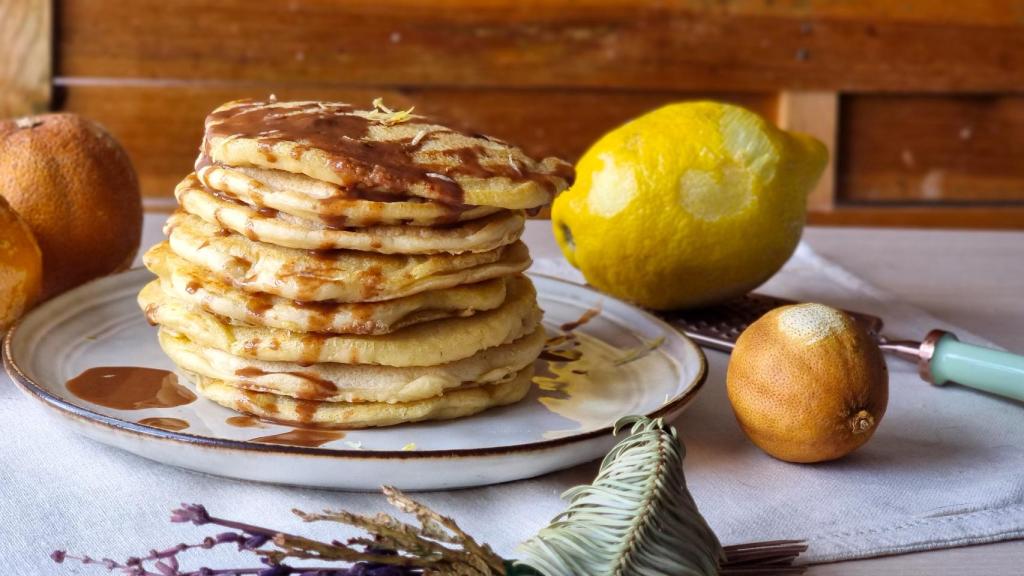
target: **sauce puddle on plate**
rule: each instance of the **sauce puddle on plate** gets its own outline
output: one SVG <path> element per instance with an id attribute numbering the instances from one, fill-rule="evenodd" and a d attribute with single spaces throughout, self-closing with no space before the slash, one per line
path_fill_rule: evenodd
<path id="1" fill-rule="evenodd" d="M 158 417 L 152 417 L 139 420 L 138 423 L 144 425 L 170 431 L 178 431 L 186 429 L 190 426 L 189 422 L 178 418 Z"/>
<path id="2" fill-rule="evenodd" d="M 254 416 L 242 415 L 225 418 L 225 423 L 231 426 L 241 428 L 256 428 L 263 427 L 264 423 L 258 418 Z"/>
<path id="3" fill-rule="evenodd" d="M 196 400 L 196 395 L 179 383 L 176 375 L 171 371 L 149 368 L 119 366 L 121 367 L 98 367 L 90 368 L 66 383 L 67 390 L 78 398 L 94 404 L 117 410 L 138 410 L 154 408 L 170 408 L 188 404 Z"/>
<path id="4" fill-rule="evenodd" d="M 319 447 L 327 443 L 344 438 L 346 434 L 342 431 L 332 430 L 308 429 L 294 429 L 284 433 L 255 438 L 249 441 L 256 443 L 306 447 Z"/>
<path id="5" fill-rule="evenodd" d="M 336 430 L 319 429 L 295 428 L 287 432 L 259 437 L 248 440 L 249 442 L 302 447 L 319 447 L 325 444 L 345 437 L 345 432 Z M 266 420 L 250 415 L 237 415 L 225 418 L 225 423 L 231 426 L 241 428 L 262 428 L 268 425 L 275 425 L 279 424 L 271 420 Z"/>

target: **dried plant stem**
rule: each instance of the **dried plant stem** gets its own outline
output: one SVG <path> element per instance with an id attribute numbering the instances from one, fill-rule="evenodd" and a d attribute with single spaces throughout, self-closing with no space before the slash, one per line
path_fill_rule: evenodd
<path id="1" fill-rule="evenodd" d="M 719 572 L 720 576 L 779 576 L 803 574 L 806 570 L 806 566 L 794 566 L 793 562 L 799 555 L 807 550 L 807 544 L 800 540 L 778 540 L 772 541 L 733 545 L 723 547 L 724 559 L 721 563 Z"/>
<path id="2" fill-rule="evenodd" d="M 348 545 L 336 542 L 326 546 L 292 537 L 279 537 L 274 540 L 285 557 L 351 561 L 364 559 L 364 554 L 349 546 L 374 546 L 398 551 L 398 555 L 376 559 L 377 563 L 426 568 L 438 574 L 491 576 L 505 574 L 505 562 L 487 546 L 480 544 L 462 530 L 454 520 L 436 513 L 393 487 L 384 487 L 383 491 L 389 502 L 401 511 L 414 515 L 420 523 L 419 527 L 406 524 L 384 513 L 371 517 L 340 511 L 327 510 L 320 513 L 309 513 L 298 510 L 292 511 L 306 522 L 329 521 L 361 528 L 373 536 L 373 540 L 362 538 L 350 539 Z"/>

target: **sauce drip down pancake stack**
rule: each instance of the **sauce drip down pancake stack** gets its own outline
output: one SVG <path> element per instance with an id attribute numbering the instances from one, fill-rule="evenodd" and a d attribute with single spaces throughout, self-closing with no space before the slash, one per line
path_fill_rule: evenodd
<path id="1" fill-rule="evenodd" d="M 145 254 L 145 264 L 159 277 L 140 292 L 139 302 L 159 331 L 160 345 L 206 398 L 242 412 L 287 423 L 352 428 L 459 417 L 520 400 L 530 388 L 532 368 L 545 340 L 533 285 L 522 273 L 531 261 L 520 239 L 527 210 L 539 208 L 569 184 L 572 166 L 551 157 L 538 162 L 517 148 L 488 137 L 465 134 L 380 105 L 365 111 L 340 103 L 234 101 L 209 114 L 197 167 L 174 190 L 180 208 L 166 223 L 168 239 Z"/>

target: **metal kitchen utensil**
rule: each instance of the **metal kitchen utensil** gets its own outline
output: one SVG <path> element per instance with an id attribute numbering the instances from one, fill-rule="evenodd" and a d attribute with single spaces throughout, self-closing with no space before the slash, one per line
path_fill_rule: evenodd
<path id="1" fill-rule="evenodd" d="M 920 376 L 927 382 L 940 386 L 951 382 L 1024 402 L 1024 356 L 960 342 L 954 334 L 940 330 L 932 330 L 921 342 L 906 340 L 890 340 L 881 334 L 883 323 L 881 318 L 863 313 L 847 311 L 876 341 L 882 350 L 918 364 Z M 797 303 L 789 300 L 753 293 L 720 305 L 704 309 L 662 313 L 661 317 L 704 347 L 731 353 L 740 334 L 753 322 L 769 311 L 777 307 Z"/>

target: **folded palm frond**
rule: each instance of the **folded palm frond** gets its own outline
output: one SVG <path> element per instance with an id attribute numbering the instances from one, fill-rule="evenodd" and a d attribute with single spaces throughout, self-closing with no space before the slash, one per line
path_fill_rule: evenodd
<path id="1" fill-rule="evenodd" d="M 698 510 L 686 486 L 682 466 L 684 451 L 674 429 L 661 421 L 629 416 L 616 423 L 615 432 L 630 425 L 631 434 L 618 443 L 605 458 L 593 484 L 572 488 L 562 495 L 570 501 L 569 508 L 518 549 L 525 557 L 520 563 L 549 576 L 606 575 L 657 575 L 716 576 L 724 556 L 722 546 Z"/>

